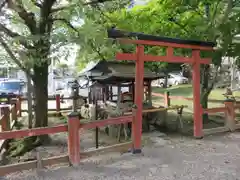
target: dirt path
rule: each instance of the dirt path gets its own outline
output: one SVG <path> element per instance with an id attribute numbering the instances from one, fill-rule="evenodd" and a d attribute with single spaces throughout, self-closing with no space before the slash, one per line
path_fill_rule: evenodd
<path id="1" fill-rule="evenodd" d="M 152 138 L 151 138 L 154 143 L 145 147 L 142 155 L 122 154 L 114 153 L 91 158 L 86 160 L 77 168 L 65 167 L 47 169 L 39 172 L 35 171 L 27 171 L 20 173 L 12 174 L 3 178 L 3 179 L 8 180 L 12 179 L 17 180 L 95 180 L 99 179 L 110 180 L 114 179 L 117 180 L 134 180 L 132 179 L 141 180 L 194 180 L 235 180 L 240 179 L 240 132 L 229 134 L 221 134 L 217 136 L 212 136 L 204 138 L 204 140 L 196 140 L 184 137 L 171 137 L 163 138 L 156 135 Z"/>

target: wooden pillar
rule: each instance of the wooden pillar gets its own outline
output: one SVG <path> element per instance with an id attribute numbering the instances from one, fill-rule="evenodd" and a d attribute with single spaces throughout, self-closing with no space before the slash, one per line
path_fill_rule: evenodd
<path id="1" fill-rule="evenodd" d="M 79 132 L 80 124 L 79 113 L 77 112 L 72 112 L 72 113 L 68 115 L 68 150 L 70 165 L 74 166 L 78 166 L 80 162 L 80 141 Z"/>
<path id="2" fill-rule="evenodd" d="M 200 51 L 198 50 L 193 50 L 192 55 L 192 57 L 194 60 L 195 61 L 192 66 L 192 70 L 193 83 L 192 81 L 193 89 L 193 102 L 194 120 L 194 137 L 197 138 L 201 138 L 203 137 L 203 133 L 202 128 L 203 130 L 202 115 L 202 110 L 200 99 L 200 65 L 198 61 L 200 60 Z"/>
<path id="3" fill-rule="evenodd" d="M 113 92 L 112 85 L 109 86 L 109 92 L 110 90 L 109 94 L 110 96 L 109 100 L 111 100 L 112 102 L 113 98 Z"/>
<path id="4" fill-rule="evenodd" d="M 131 86 L 132 88 L 132 93 L 131 91 L 132 95 L 133 99 L 132 99 L 134 103 L 135 101 L 135 83 L 133 81 Z"/>
<path id="5" fill-rule="evenodd" d="M 116 109 L 118 113 L 120 110 L 120 106 L 122 98 L 121 93 L 121 85 L 119 84 L 117 84 L 117 103 L 116 101 L 117 106 Z M 108 126 L 109 130 L 109 136 L 111 137 L 115 137 L 117 136 L 118 126 L 121 126 L 119 125 L 110 125 Z"/>
<path id="6" fill-rule="evenodd" d="M 117 108 L 119 109 L 120 104 L 122 100 L 121 91 L 121 86 L 119 83 L 117 86 Z"/>
<path id="7" fill-rule="evenodd" d="M 92 104 L 93 102 L 93 87 L 90 87 L 90 89 L 88 95 L 89 102 L 87 103 Z"/>
<path id="8" fill-rule="evenodd" d="M 170 105 L 170 100 L 169 95 L 170 95 L 169 91 L 166 91 L 164 94 L 164 105 L 165 107 L 169 107 Z"/>
<path id="9" fill-rule="evenodd" d="M 16 104 L 17 108 L 18 117 L 22 117 L 22 108 L 21 110 L 22 106 L 21 105 L 22 101 L 21 96 L 18 96 Z M 28 108 L 30 108 L 29 106 Z"/>
<path id="10" fill-rule="evenodd" d="M 7 105 L 1 108 L 1 115 L 3 115 L 3 117 L 1 121 L 1 125 L 2 131 L 9 131 L 10 129 L 10 110 L 8 105 Z"/>
<path id="11" fill-rule="evenodd" d="M 11 111 L 12 115 L 12 121 L 17 121 L 17 109 L 16 104 L 14 104 Z"/>
<path id="12" fill-rule="evenodd" d="M 145 83 L 143 84 L 144 90 L 143 97 L 143 101 L 147 101 L 148 99 L 148 94 L 147 96 L 148 89 L 147 85 Z"/>
<path id="13" fill-rule="evenodd" d="M 105 99 L 104 100 L 105 102 L 109 100 L 109 86 L 107 84 L 105 87 Z"/>
<path id="14" fill-rule="evenodd" d="M 151 81 L 148 81 L 147 88 L 147 98 L 148 102 L 152 107 L 152 90 Z"/>
<path id="15" fill-rule="evenodd" d="M 61 107 L 60 100 L 60 94 L 56 94 L 56 110 L 57 114 L 60 114 L 61 109 L 59 108 L 61 108 L 60 105 Z"/>
<path id="16" fill-rule="evenodd" d="M 132 125 L 133 146 L 133 148 L 132 152 L 135 153 L 141 153 L 141 147 L 142 127 L 142 122 L 143 96 L 143 89 L 144 67 L 144 62 L 141 58 L 144 54 L 144 46 L 140 45 L 138 45 L 136 49 L 137 58 L 136 60 L 135 86 L 135 96 L 134 100 L 136 107 L 136 111 L 135 111 L 133 120 Z"/>
<path id="17" fill-rule="evenodd" d="M 131 93 L 131 100 L 133 100 L 133 99 L 132 95 L 133 97 L 132 90 L 132 84 L 129 84 L 128 88 L 129 90 L 130 95 Z"/>

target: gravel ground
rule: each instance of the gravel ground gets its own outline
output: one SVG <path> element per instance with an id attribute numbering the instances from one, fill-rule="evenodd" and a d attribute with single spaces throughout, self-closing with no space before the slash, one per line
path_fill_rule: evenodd
<path id="1" fill-rule="evenodd" d="M 229 134 L 219 134 L 221 135 L 207 137 L 202 140 L 196 140 L 185 137 L 160 137 L 156 134 L 150 139 L 154 142 L 144 147 L 143 154 L 139 155 L 125 154 L 121 155 L 117 153 L 96 156 L 83 161 L 81 165 L 76 168 L 63 166 L 56 168 L 53 167 L 45 170 L 37 171 L 24 171 L 26 172 L 12 174 L 3 178 L 6 180 L 66 180 L 102 180 L 100 179 L 108 180 L 112 179 L 117 180 L 146 180 L 207 180 L 236 180 L 240 179 L 240 151 L 239 147 L 240 143 L 240 132 Z"/>

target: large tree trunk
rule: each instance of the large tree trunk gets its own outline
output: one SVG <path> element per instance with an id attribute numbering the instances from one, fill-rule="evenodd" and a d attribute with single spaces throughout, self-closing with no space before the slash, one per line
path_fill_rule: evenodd
<path id="1" fill-rule="evenodd" d="M 211 94 L 212 86 L 209 86 L 210 69 L 210 66 L 208 65 L 204 65 L 203 69 L 202 78 L 201 96 L 201 104 L 203 109 L 207 109 L 208 107 L 208 99 L 210 92 Z M 203 114 L 202 119 L 203 117 L 203 123 L 207 123 L 209 119 L 208 118 L 208 114 Z"/>
<path id="2" fill-rule="evenodd" d="M 37 66 L 37 65 L 33 67 L 34 73 L 33 79 L 34 85 L 35 105 L 35 120 L 34 127 L 44 127 L 48 126 L 48 64 L 46 63 L 41 63 L 41 64 Z M 10 156 L 14 157 L 16 156 L 20 156 L 31 150 L 39 145 L 49 143 L 49 139 L 48 135 L 43 135 L 37 137 L 35 136 L 27 137 L 21 140 L 14 142 L 9 149 Z"/>
<path id="3" fill-rule="evenodd" d="M 49 64 L 45 63 L 40 66 L 35 66 L 34 69 L 34 82 L 35 100 L 35 127 L 44 127 L 48 126 L 48 65 Z"/>

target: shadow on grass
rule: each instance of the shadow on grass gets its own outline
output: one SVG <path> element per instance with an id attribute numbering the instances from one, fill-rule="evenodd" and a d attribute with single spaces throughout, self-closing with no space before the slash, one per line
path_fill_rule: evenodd
<path id="1" fill-rule="evenodd" d="M 181 96 L 192 97 L 192 85 L 182 85 L 178 86 L 174 86 L 169 88 L 153 88 L 153 92 L 158 93 L 163 93 L 169 91 L 170 93 L 170 95 L 177 96 Z"/>

